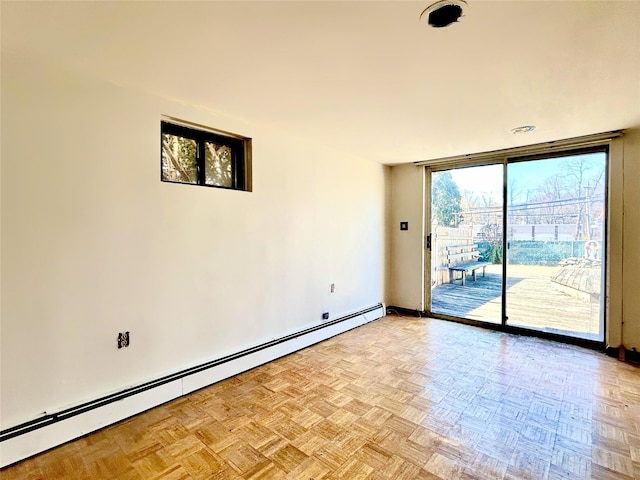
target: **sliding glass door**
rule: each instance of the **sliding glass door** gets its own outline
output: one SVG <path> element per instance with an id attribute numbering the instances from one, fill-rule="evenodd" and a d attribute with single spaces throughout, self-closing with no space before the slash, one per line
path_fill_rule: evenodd
<path id="1" fill-rule="evenodd" d="M 508 163 L 507 242 L 507 276 L 513 283 L 507 294 L 506 308 L 507 324 L 565 335 L 600 341 L 604 340 L 604 271 L 603 264 L 605 248 L 607 152 L 596 152 L 586 154 Z"/>
<path id="2" fill-rule="evenodd" d="M 502 264 L 503 240 L 503 164 L 495 164 L 432 172 L 431 180 L 431 312 L 443 315 L 500 324 L 502 320 L 503 279 Z"/>
<path id="3" fill-rule="evenodd" d="M 541 157 L 505 159 L 495 164 L 430 171 L 430 227 L 427 238 L 429 252 L 430 312 L 437 315 L 511 326 L 597 341 L 604 341 L 604 271 L 606 227 L 607 152 L 603 149 L 584 153 Z"/>

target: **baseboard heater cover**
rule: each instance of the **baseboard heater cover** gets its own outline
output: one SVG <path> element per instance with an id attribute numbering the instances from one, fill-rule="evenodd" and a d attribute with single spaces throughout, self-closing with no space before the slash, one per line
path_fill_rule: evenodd
<path id="1" fill-rule="evenodd" d="M 0 431 L 0 469 L 32 456 L 187 394 L 294 352 L 383 317 L 386 313 L 384 304 L 379 304 L 359 311 L 212 361 L 95 400 Z"/>

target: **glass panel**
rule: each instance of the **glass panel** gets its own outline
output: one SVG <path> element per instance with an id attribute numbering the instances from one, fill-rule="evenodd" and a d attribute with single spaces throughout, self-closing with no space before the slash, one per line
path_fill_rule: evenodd
<path id="1" fill-rule="evenodd" d="M 603 260 L 605 225 L 606 152 L 513 163 L 508 164 L 508 174 L 507 279 L 512 286 L 507 291 L 507 323 L 511 325 L 599 341 L 604 340 L 603 317 Z"/>
<path id="2" fill-rule="evenodd" d="M 431 210 L 432 214 L 431 283 L 431 312 L 494 323 L 502 323 L 502 309 L 503 164 L 485 166 L 462 168 L 432 173 L 432 189 Z"/>
<path id="3" fill-rule="evenodd" d="M 176 182 L 197 184 L 197 163 L 196 158 L 197 148 L 196 141 L 191 139 L 169 134 L 162 134 L 162 176 L 163 180 Z"/>
<path id="4" fill-rule="evenodd" d="M 233 187 L 232 164 L 232 153 L 229 146 L 210 142 L 205 142 L 205 168 L 206 176 L 205 181 L 207 185 L 211 185 L 229 187 Z"/>

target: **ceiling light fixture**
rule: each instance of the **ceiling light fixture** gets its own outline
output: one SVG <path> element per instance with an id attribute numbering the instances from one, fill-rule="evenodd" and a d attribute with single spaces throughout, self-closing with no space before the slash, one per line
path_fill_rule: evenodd
<path id="1" fill-rule="evenodd" d="M 435 28 L 439 28 L 446 27 L 454 23 L 456 23 L 463 14 L 463 11 L 467 4 L 465 0 L 441 0 L 426 8 L 420 15 L 421 21 L 425 16 L 429 25 Z"/>
<path id="2" fill-rule="evenodd" d="M 514 134 L 519 134 L 528 133 L 532 131 L 537 127 L 533 125 L 527 125 L 525 126 L 521 126 L 511 129 L 511 133 Z"/>

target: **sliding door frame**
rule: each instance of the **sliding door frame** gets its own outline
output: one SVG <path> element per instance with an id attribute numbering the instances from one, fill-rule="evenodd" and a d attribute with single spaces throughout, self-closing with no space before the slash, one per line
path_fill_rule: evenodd
<path id="1" fill-rule="evenodd" d="M 431 317 L 512 333 L 556 340 L 603 351 L 606 347 L 609 291 L 607 279 L 610 275 L 609 246 L 609 233 L 611 218 L 609 207 L 609 181 L 611 174 L 611 163 L 610 154 L 612 141 L 624 133 L 621 131 L 611 132 L 561 141 L 470 155 L 466 155 L 414 163 L 425 168 L 425 190 L 423 198 L 425 215 L 424 222 L 424 270 L 425 274 L 424 291 L 425 313 Z M 507 243 L 507 203 L 508 193 L 507 186 L 508 164 L 518 162 L 569 156 L 597 152 L 606 152 L 605 191 L 606 220 L 603 233 L 606 244 L 603 249 L 603 271 L 601 280 L 604 294 L 600 298 L 602 341 L 594 340 L 508 325 L 506 289 L 508 254 Z M 431 193 L 432 173 L 457 168 L 490 165 L 503 163 L 503 223 L 502 302 L 501 323 L 497 324 L 443 314 L 431 311 L 431 294 L 432 252 L 427 246 L 431 237 Z"/>
<path id="2" fill-rule="evenodd" d="M 599 320 L 602 340 L 587 340 L 598 343 L 603 348 L 606 337 L 607 313 L 607 303 L 608 293 L 605 288 L 609 270 L 609 244 L 608 240 L 609 220 L 609 207 L 610 149 L 609 144 L 603 144 L 598 146 L 586 147 L 541 154 L 507 158 L 505 166 L 505 182 L 507 178 L 508 165 L 518 163 L 540 160 L 557 159 L 580 155 L 599 153 L 605 153 L 604 191 L 605 199 L 605 221 L 603 225 L 603 230 L 602 267 L 600 282 L 601 288 Z M 505 201 L 504 218 L 503 224 L 504 230 L 503 241 L 507 242 L 508 205 Z M 505 249 L 505 254 L 503 258 L 503 273 L 505 280 L 508 270 L 508 249 Z M 504 325 L 508 327 L 508 315 L 507 315 L 506 294 L 503 298 L 503 313 Z M 567 337 L 560 334 L 550 334 L 556 336 Z M 507 188 L 505 183 L 505 199 L 507 194 Z M 526 327 L 512 327 L 528 330 Z"/>
<path id="3" fill-rule="evenodd" d="M 425 166 L 425 193 L 423 201 L 425 205 L 425 217 L 424 221 L 425 229 L 425 251 L 424 256 L 425 264 L 424 299 L 425 311 L 428 316 L 477 326 L 506 327 L 505 306 L 505 294 L 506 288 L 505 263 L 503 260 L 501 294 L 502 306 L 501 310 L 500 323 L 494 323 L 437 313 L 431 310 L 431 292 L 432 280 L 431 275 L 433 271 L 432 262 L 432 249 L 427 246 L 432 244 L 435 232 L 431 232 L 432 224 L 431 206 L 432 180 L 432 173 L 450 170 L 458 168 L 466 168 L 496 165 L 503 165 L 502 212 L 504 219 L 506 203 L 506 158 L 475 162 L 471 160 L 457 164 L 453 163 L 445 163 L 435 167 Z M 502 242 L 504 252 L 506 230 L 503 228 Z"/>

